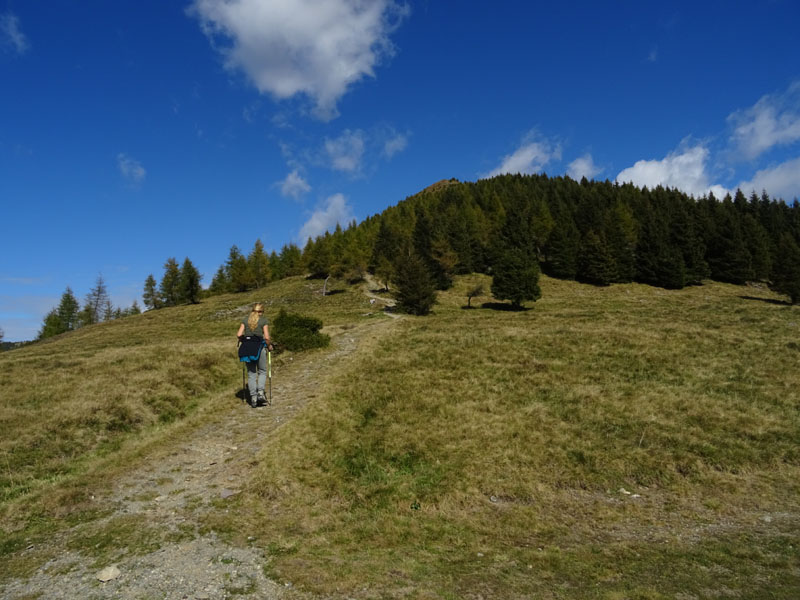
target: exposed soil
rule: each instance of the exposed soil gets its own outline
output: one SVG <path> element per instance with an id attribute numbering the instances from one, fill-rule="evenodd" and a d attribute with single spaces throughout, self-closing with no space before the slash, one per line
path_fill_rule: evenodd
<path id="1" fill-rule="evenodd" d="M 351 328 L 325 329 L 332 337 L 332 350 L 297 355 L 273 370 L 272 406 L 254 408 L 233 397 L 234 390 L 229 390 L 217 400 L 230 403 L 232 409 L 194 431 L 191 436 L 149 457 L 113 484 L 113 488 L 94 501 L 112 509 L 102 520 L 74 527 L 50 541 L 62 549 L 57 558 L 42 565 L 28 580 L 13 580 L 0 587 L 0 598 L 95 599 L 215 599 L 237 597 L 265 598 L 304 597 L 287 582 L 278 585 L 264 574 L 268 559 L 256 546 L 235 547 L 197 525 L 208 511 L 227 510 L 225 506 L 247 482 L 261 450 L 274 431 L 293 418 L 307 404 L 323 392 L 328 381 L 352 356 L 363 338 L 387 335 L 397 321 L 377 315 Z M 130 535 L 116 542 L 110 533 L 125 527 L 137 529 L 138 548 L 127 548 Z M 105 583 L 97 577 L 105 567 L 117 567 L 120 574 Z M 113 558 L 98 564 L 97 553 L 85 547 L 86 539 L 105 550 L 99 555 Z M 376 298 L 374 313 L 380 313 L 386 301 L 367 291 L 368 296 Z M 33 555 L 38 549 L 30 546 L 26 551 Z"/>

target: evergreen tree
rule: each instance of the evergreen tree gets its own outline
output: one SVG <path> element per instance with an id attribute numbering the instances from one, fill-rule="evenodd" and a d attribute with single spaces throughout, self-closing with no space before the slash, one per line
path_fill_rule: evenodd
<path id="1" fill-rule="evenodd" d="M 510 300 L 513 307 L 519 309 L 525 301 L 535 301 L 542 297 L 538 282 L 540 273 L 536 249 L 533 243 L 533 232 L 530 212 L 521 202 L 515 201 L 508 207 L 504 224 L 494 240 L 491 293 L 494 297 L 501 300 Z"/>
<path id="2" fill-rule="evenodd" d="M 250 281 L 250 287 L 257 289 L 263 287 L 270 281 L 271 277 L 269 258 L 260 239 L 257 239 L 252 250 L 247 259 L 248 269 L 248 278 Z"/>
<path id="3" fill-rule="evenodd" d="M 523 248 L 512 247 L 508 246 L 498 251 L 493 266 L 493 277 L 491 287 L 492 296 L 501 300 L 510 300 L 514 308 L 520 309 L 525 301 L 537 301 L 541 296 L 541 291 L 538 284 L 539 270 L 537 261 L 531 257 L 531 252 Z"/>
<path id="4" fill-rule="evenodd" d="M 208 290 L 211 295 L 216 295 L 230 292 L 230 284 L 224 266 L 220 266 L 213 278 Z"/>
<path id="5" fill-rule="evenodd" d="M 141 314 L 141 309 L 136 299 L 134 299 L 132 304 L 130 308 L 128 310 L 127 315 L 130 316 Z"/>
<path id="6" fill-rule="evenodd" d="M 303 251 L 303 258 L 307 269 L 311 277 L 323 279 L 328 277 L 332 272 L 334 268 L 334 259 L 332 249 L 331 234 L 326 232 L 325 236 L 320 236 L 314 242 L 310 237 Z"/>
<path id="7" fill-rule="evenodd" d="M 230 250 L 228 258 L 225 265 L 226 278 L 229 284 L 229 290 L 237 293 L 247 291 L 249 282 L 248 279 L 248 269 L 247 260 L 236 245 L 233 245 Z"/>
<path id="8" fill-rule="evenodd" d="M 84 307 L 79 316 L 79 320 L 83 326 L 101 322 L 105 315 L 105 309 L 110 303 L 106 286 L 102 275 L 99 275 L 94 286 L 87 295 L 85 299 Z"/>
<path id="9" fill-rule="evenodd" d="M 636 259 L 635 250 L 637 241 L 638 225 L 630 208 L 618 200 L 606 217 L 603 237 L 613 264 L 612 282 L 630 282 L 635 278 L 636 270 Z"/>
<path id="10" fill-rule="evenodd" d="M 401 257 L 396 266 L 395 287 L 395 294 L 398 310 L 419 316 L 427 315 L 436 301 L 436 293 L 433 280 L 424 262 L 413 250 Z"/>
<path id="11" fill-rule="evenodd" d="M 575 279 L 577 272 L 577 260 L 580 241 L 580 235 L 571 217 L 560 212 L 548 239 L 545 249 L 545 267 L 548 274 L 554 277 L 565 279 Z"/>
<path id="12" fill-rule="evenodd" d="M 613 258 L 604 240 L 593 231 L 589 230 L 583 239 L 579 250 L 577 276 L 579 281 L 601 286 L 607 286 L 613 281 L 616 272 Z"/>
<path id="13" fill-rule="evenodd" d="M 113 306 L 109 298 L 107 298 L 104 303 L 102 311 L 103 314 L 102 319 L 103 322 L 112 320 L 117 317 Z"/>
<path id="14" fill-rule="evenodd" d="M 708 252 L 708 261 L 712 276 L 715 280 L 737 284 L 743 284 L 753 276 L 751 257 L 740 230 L 733 221 L 733 216 L 723 216 L 721 225 L 712 239 Z"/>
<path id="15" fill-rule="evenodd" d="M 61 320 L 56 309 L 52 309 L 45 317 L 42 328 L 38 333 L 37 339 L 42 340 L 63 333 L 67 330 Z"/>
<path id="16" fill-rule="evenodd" d="M 789 296 L 792 304 L 800 303 L 800 247 L 789 232 L 783 234 L 779 240 L 777 256 L 772 272 L 771 289 Z"/>
<path id="17" fill-rule="evenodd" d="M 150 310 L 161 308 L 161 302 L 156 281 L 153 275 L 151 273 L 146 279 L 144 284 L 143 301 L 146 309 Z"/>
<path id="18" fill-rule="evenodd" d="M 72 330 L 78 327 L 78 313 L 80 308 L 79 303 L 69 286 L 62 295 L 57 311 L 60 322 L 66 332 Z"/>
<path id="19" fill-rule="evenodd" d="M 202 290 L 200 283 L 202 276 L 187 256 L 181 268 L 178 286 L 178 297 L 181 303 L 197 304 L 199 302 Z"/>
<path id="20" fill-rule="evenodd" d="M 180 302 L 179 286 L 181 276 L 179 267 L 176 259 L 171 257 L 167 259 L 164 265 L 164 274 L 161 281 L 160 288 L 160 296 L 164 305 L 168 307 L 177 306 Z"/>
<path id="21" fill-rule="evenodd" d="M 304 274 L 304 269 L 302 257 L 302 253 L 299 247 L 293 243 L 291 243 L 282 247 L 279 257 L 280 259 L 282 277 L 288 277 L 300 275 Z"/>

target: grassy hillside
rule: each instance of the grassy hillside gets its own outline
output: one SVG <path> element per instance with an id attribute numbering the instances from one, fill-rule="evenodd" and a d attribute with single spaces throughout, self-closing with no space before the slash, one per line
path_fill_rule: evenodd
<path id="1" fill-rule="evenodd" d="M 282 426 L 263 448 L 247 489 L 202 524 L 233 542 L 260 545 L 269 553 L 268 573 L 303 590 L 358 597 L 474 598 L 696 598 L 722 594 L 748 598 L 794 598 L 800 585 L 798 545 L 800 541 L 800 373 L 800 312 L 766 290 L 715 284 L 672 291 L 632 284 L 600 288 L 542 278 L 543 298 L 524 312 L 462 308 L 479 275 L 459 279 L 428 318 L 403 317 L 394 339 L 368 339 L 329 389 L 320 390 L 298 417 Z M 83 481 L 112 478 L 146 453 L 148 444 L 169 444 L 171 438 L 240 405 L 211 402 L 242 383 L 233 337 L 238 319 L 253 300 L 266 300 L 270 317 L 283 306 L 347 329 L 372 310 L 356 287 L 322 299 L 319 283 L 292 278 L 251 294 L 215 297 L 195 306 L 167 309 L 74 332 L 53 340 L 0 355 L 0 460 L 1 519 L 5 531 L 19 530 L 0 545 L 0 559 L 25 542 L 25 532 L 54 526 L 53 516 L 88 514 Z"/>
<path id="2" fill-rule="evenodd" d="M 602 289 L 544 278 L 542 300 L 523 313 L 461 309 L 475 277 L 460 280 L 455 289 L 443 295 L 433 317 L 405 319 L 398 339 L 380 340 L 365 350 L 359 367 L 341 375 L 338 386 L 269 442 L 240 517 L 216 525 L 269 540 L 272 573 L 320 592 L 420 597 L 673 598 L 707 597 L 722 589 L 743 597 L 795 598 L 800 585 L 798 571 L 799 427 L 798 414 L 800 313 L 761 290 L 717 284 L 671 291 L 631 284 Z"/>
<path id="3" fill-rule="evenodd" d="M 209 403 L 223 389 L 235 390 L 241 383 L 241 371 L 236 354 L 236 329 L 254 301 L 266 302 L 267 317 L 274 318 L 281 308 L 321 316 L 327 325 L 352 321 L 364 305 L 363 297 L 355 291 L 321 298 L 321 282 L 293 278 L 276 283 L 267 289 L 239 295 L 216 296 L 197 305 L 163 309 L 74 331 L 0 355 L 0 483 L 0 515 L 20 503 L 25 513 L 30 513 L 31 495 L 43 497 L 32 505 L 47 514 L 67 510 L 74 504 L 80 504 L 80 487 L 65 498 L 49 485 L 63 480 L 68 486 L 78 476 L 97 469 L 98 460 L 105 459 L 104 470 L 110 473 L 123 445 L 169 434 L 169 425 L 178 426 L 183 420 L 231 407 Z"/>

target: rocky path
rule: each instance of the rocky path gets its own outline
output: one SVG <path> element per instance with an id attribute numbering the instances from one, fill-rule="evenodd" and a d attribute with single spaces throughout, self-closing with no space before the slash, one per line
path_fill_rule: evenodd
<path id="1" fill-rule="evenodd" d="M 57 558 L 42 565 L 30 579 L 12 581 L 0 590 L 1 598 L 95 599 L 214 599 L 240 597 L 271 599 L 302 596 L 287 583 L 280 585 L 268 579 L 263 570 L 267 559 L 255 546 L 233 547 L 197 525 L 207 511 L 226 510 L 225 505 L 247 483 L 260 451 L 273 432 L 287 422 L 319 394 L 323 393 L 328 380 L 352 358 L 362 338 L 388 335 L 397 321 L 376 315 L 353 328 L 328 330 L 332 337 L 332 350 L 299 355 L 273 371 L 273 406 L 254 409 L 233 398 L 229 390 L 217 400 L 237 405 L 183 439 L 143 461 L 96 501 L 113 509 L 101 520 L 75 527 L 53 541 L 63 547 Z"/>

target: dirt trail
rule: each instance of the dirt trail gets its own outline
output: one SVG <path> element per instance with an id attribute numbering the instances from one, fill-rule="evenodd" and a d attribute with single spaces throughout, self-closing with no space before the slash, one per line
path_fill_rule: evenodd
<path id="1" fill-rule="evenodd" d="M 266 578 L 263 567 L 267 560 L 256 547 L 231 547 L 211 533 L 200 533 L 197 520 L 210 510 L 226 510 L 224 504 L 246 484 L 262 447 L 273 433 L 324 390 L 331 377 L 351 360 L 362 339 L 388 335 L 398 321 L 375 316 L 353 327 L 326 329 L 332 337 L 332 350 L 302 354 L 273 371 L 273 406 L 254 409 L 233 398 L 231 389 L 217 399 L 237 406 L 194 431 L 188 438 L 152 456 L 115 483 L 114 488 L 96 502 L 113 507 L 113 512 L 102 520 L 79 526 L 52 540 L 65 548 L 58 558 L 41 566 L 29 580 L 14 580 L 0 588 L 1 598 L 36 598 L 61 599 L 87 598 L 156 599 L 215 599 L 239 596 L 270 599 L 285 597 L 289 591 L 293 598 L 302 597 L 288 585 L 280 585 Z M 125 540 L 102 534 L 127 527 L 140 529 L 138 549 L 127 549 Z M 96 557 L 80 553 L 89 538 L 95 545 L 110 548 L 108 564 L 95 565 Z M 105 567 L 117 567 L 120 575 L 102 584 L 96 576 Z"/>

